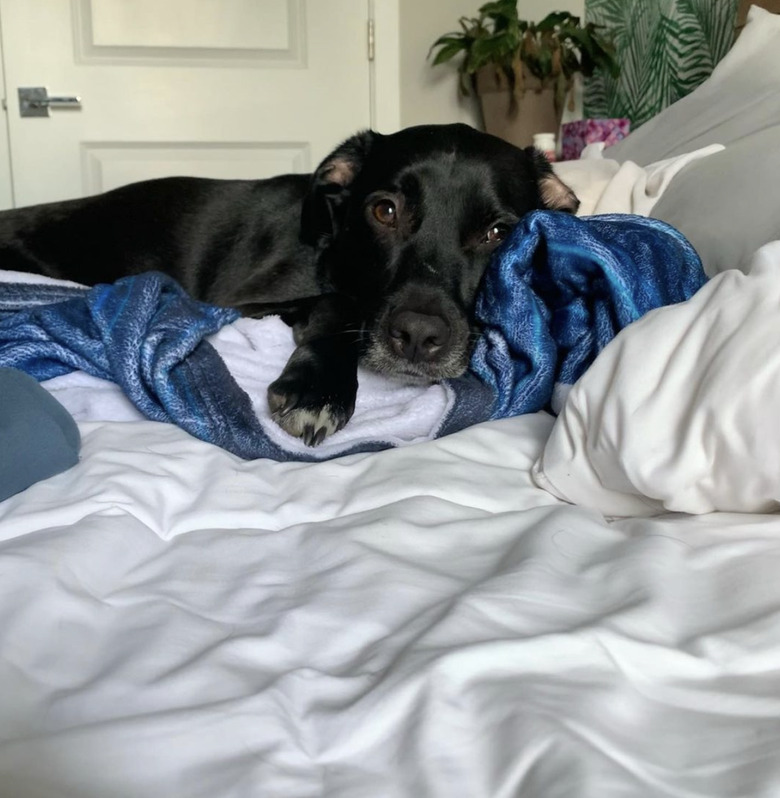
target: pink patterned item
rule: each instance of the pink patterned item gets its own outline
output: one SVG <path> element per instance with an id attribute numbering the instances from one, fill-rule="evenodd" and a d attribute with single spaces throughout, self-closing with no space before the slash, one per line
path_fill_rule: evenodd
<path id="1" fill-rule="evenodd" d="M 607 147 L 623 139 L 628 135 L 630 127 L 630 120 L 626 118 L 617 118 L 615 119 L 586 119 L 562 124 L 562 145 L 561 150 L 562 160 L 574 160 L 579 158 L 582 151 L 588 143 L 604 142 Z"/>

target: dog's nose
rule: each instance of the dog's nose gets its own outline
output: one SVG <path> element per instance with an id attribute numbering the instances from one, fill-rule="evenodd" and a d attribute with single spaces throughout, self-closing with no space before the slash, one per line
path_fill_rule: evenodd
<path id="1" fill-rule="evenodd" d="M 397 311 L 391 316 L 388 327 L 391 346 L 396 354 L 411 362 L 429 362 L 434 360 L 445 352 L 450 336 L 450 327 L 442 317 L 406 310 Z"/>

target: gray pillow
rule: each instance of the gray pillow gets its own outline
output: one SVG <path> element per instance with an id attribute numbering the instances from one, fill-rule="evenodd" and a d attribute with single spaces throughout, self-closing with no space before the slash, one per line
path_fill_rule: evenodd
<path id="1" fill-rule="evenodd" d="M 0 502 L 37 482 L 74 466 L 79 460 L 80 437 L 77 425 L 66 409 L 30 376 L 16 369 L 0 368 L 0 485 Z"/>
<path id="2" fill-rule="evenodd" d="M 672 224 L 689 239 L 700 255 L 706 272 L 710 276 L 730 268 L 744 268 L 754 251 L 767 242 L 780 238 L 780 124 L 743 137 L 722 151 L 691 163 L 677 174 L 651 212 L 651 216 Z"/>
<path id="3" fill-rule="evenodd" d="M 756 131 L 780 125 L 780 17 L 753 5 L 749 12 L 747 24 L 733 47 L 717 66 L 709 78 L 693 92 L 666 109 L 618 143 L 605 151 L 605 156 L 621 162 L 631 160 L 642 166 L 698 149 L 711 144 L 729 145 Z"/>

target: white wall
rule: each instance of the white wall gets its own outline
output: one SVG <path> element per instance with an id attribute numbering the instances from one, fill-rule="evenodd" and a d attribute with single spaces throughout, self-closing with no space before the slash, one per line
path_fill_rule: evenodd
<path id="1" fill-rule="evenodd" d="M 462 16 L 474 16 L 485 0 L 400 0 L 400 117 L 402 126 L 430 123 L 464 122 L 480 127 L 481 121 L 476 100 L 471 97 L 463 99 L 458 96 L 456 70 L 451 64 L 432 67 L 427 57 L 431 45 L 440 35 L 458 29 L 458 19 Z M 521 18 L 537 20 L 554 10 L 567 10 L 584 17 L 584 0 L 520 0 L 519 9 Z"/>

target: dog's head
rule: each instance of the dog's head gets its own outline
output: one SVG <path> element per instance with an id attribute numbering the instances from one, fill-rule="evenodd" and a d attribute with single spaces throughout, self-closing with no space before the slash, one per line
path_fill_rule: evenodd
<path id="1" fill-rule="evenodd" d="M 336 291 L 355 297 L 361 312 L 360 325 L 364 348 L 362 362 L 377 371 L 415 382 L 428 382 L 461 375 L 467 367 L 474 335 L 473 310 L 478 288 L 493 251 L 525 213 L 542 208 L 574 212 L 579 204 L 573 192 L 554 175 L 548 161 L 531 147 L 524 150 L 464 125 L 412 127 L 388 136 L 369 131 L 353 136 L 333 152 L 316 170 L 303 213 L 303 236 L 320 250 L 320 269 Z"/>

